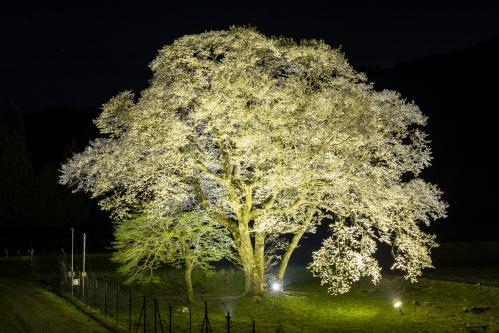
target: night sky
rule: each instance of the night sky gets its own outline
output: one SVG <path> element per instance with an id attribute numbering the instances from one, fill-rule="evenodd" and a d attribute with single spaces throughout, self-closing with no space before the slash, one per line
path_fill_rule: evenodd
<path id="1" fill-rule="evenodd" d="M 499 2 L 484 4 L 475 1 L 464 4 L 434 1 L 431 5 L 404 6 L 394 3 L 350 4 L 346 1 L 321 5 L 306 1 L 299 6 L 286 2 L 231 4 L 186 1 L 181 4 L 147 5 L 142 2 L 133 6 L 103 4 L 97 7 L 59 5 L 29 6 L 23 3 L 4 5 L 0 12 L 0 103 L 12 102 L 21 107 L 27 116 L 28 149 L 35 159 L 48 153 L 32 143 L 45 140 L 45 147 L 71 141 L 73 128 L 91 128 L 91 121 L 72 125 L 71 120 L 78 122 L 75 110 L 87 107 L 95 110 L 116 93 L 128 89 L 138 93 L 145 87 L 151 74 L 148 65 L 154 58 L 158 49 L 183 35 L 227 28 L 232 25 L 252 25 L 266 35 L 282 35 L 294 38 L 319 38 L 336 47 L 341 47 L 354 67 L 366 72 L 377 88 L 390 88 L 401 92 L 403 96 L 415 101 L 430 118 L 428 129 L 434 153 L 434 164 L 424 176 L 442 187 L 450 204 L 449 217 L 432 230 L 443 240 L 477 239 L 482 240 L 499 240 L 499 225 L 495 211 L 497 175 L 495 156 L 497 149 L 496 128 L 492 120 L 497 112 L 497 93 L 499 29 Z M 54 124 L 45 111 L 55 107 L 66 107 L 66 115 Z"/>
<path id="2" fill-rule="evenodd" d="M 319 4 L 304 0 L 300 5 L 290 5 L 290 1 L 232 3 L 183 1 L 178 4 L 166 2 L 161 5 L 144 4 L 140 5 L 110 4 L 104 2 L 98 7 L 59 5 L 30 6 L 22 2 L 10 2 L 1 6 L 0 37 L 3 46 L 0 55 L 0 101 L 14 101 L 28 113 L 59 105 L 74 106 L 89 106 L 100 105 L 116 93 L 125 89 L 140 90 L 145 86 L 150 75 L 148 65 L 160 47 L 183 35 L 217 29 L 225 29 L 232 25 L 253 25 L 265 34 L 290 36 L 297 39 L 306 38 L 322 39 L 334 46 L 341 46 L 355 68 L 379 66 L 385 67 L 431 54 L 451 51 L 479 43 L 499 34 L 498 3 L 488 5 L 467 1 L 465 5 L 454 2 L 433 1 L 430 5 L 414 2 L 418 6 L 399 5 L 404 2 L 373 2 L 369 4 L 344 1 Z"/>

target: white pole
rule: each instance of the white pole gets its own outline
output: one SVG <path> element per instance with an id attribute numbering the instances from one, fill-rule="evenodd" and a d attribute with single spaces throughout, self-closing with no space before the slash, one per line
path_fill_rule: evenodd
<path id="1" fill-rule="evenodd" d="M 83 264 L 82 283 L 82 292 L 83 300 L 85 300 L 85 279 L 86 275 L 85 266 L 85 255 L 86 249 L 85 251 L 86 245 L 86 235 L 87 234 L 83 233 Z"/>
<path id="2" fill-rule="evenodd" d="M 70 280 L 71 286 L 71 293 L 73 296 L 73 279 L 74 275 L 73 266 L 74 245 L 74 228 L 71 228 L 71 282 Z"/>

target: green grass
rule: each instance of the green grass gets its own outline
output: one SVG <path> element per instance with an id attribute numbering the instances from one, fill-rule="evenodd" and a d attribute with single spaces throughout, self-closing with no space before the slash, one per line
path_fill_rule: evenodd
<path id="1" fill-rule="evenodd" d="M 223 331 L 225 326 L 224 316 L 226 306 L 232 316 L 235 331 L 249 331 L 251 327 L 251 318 L 255 319 L 258 332 L 330 332 L 334 331 L 405 332 L 419 331 L 438 332 L 454 332 L 474 326 L 488 325 L 491 331 L 499 329 L 498 314 L 499 289 L 492 287 L 423 279 L 417 284 L 411 284 L 397 276 L 388 276 L 375 288 L 364 282 L 345 295 L 333 296 L 326 294 L 325 289 L 309 278 L 302 268 L 294 268 L 290 273 L 297 279 L 286 286 L 286 292 L 279 294 L 270 294 L 265 297 L 241 297 L 230 292 L 231 287 L 224 293 L 213 295 L 204 295 L 210 304 L 210 320 L 213 328 L 217 331 Z M 173 303 L 176 310 L 183 305 L 176 296 L 171 294 L 171 290 L 159 287 L 157 292 L 159 304 Z M 175 332 L 186 332 L 188 316 L 175 310 L 173 318 Z M 195 328 L 199 328 L 202 321 L 202 307 L 198 304 L 193 308 Z M 492 310 L 482 313 L 463 312 L 463 308 L 479 307 L 490 306 Z M 393 299 L 400 299 L 403 303 L 402 312 L 393 308 Z M 167 319 L 166 307 L 162 308 L 162 318 Z"/>
<path id="2" fill-rule="evenodd" d="M 360 281 L 348 294 L 335 296 L 328 295 L 325 289 L 302 267 L 290 267 L 286 277 L 285 293 L 279 294 L 269 294 L 264 297 L 242 297 L 243 277 L 240 271 L 232 268 L 220 269 L 209 275 L 198 273 L 194 274 L 194 289 L 199 302 L 192 307 L 193 332 L 200 331 L 203 315 L 203 301 L 207 299 L 209 306 L 209 318 L 214 332 L 225 332 L 225 314 L 228 309 L 232 317 L 232 332 L 251 332 L 252 318 L 256 323 L 256 332 L 448 332 L 482 330 L 479 326 L 487 325 L 489 331 L 499 331 L 499 288 L 495 287 L 498 268 L 491 266 L 478 267 L 472 266 L 461 266 L 457 268 L 444 268 L 431 273 L 433 277 L 474 282 L 486 275 L 490 285 L 456 282 L 424 278 L 414 285 L 395 275 L 385 275 L 379 285 L 374 287 L 367 281 Z M 160 286 L 131 286 L 133 294 L 132 305 L 132 324 L 137 325 L 144 294 L 155 297 L 159 304 L 164 327 L 168 326 L 168 305 L 172 305 L 173 332 L 188 332 L 188 313 L 181 310 L 186 306 L 181 272 L 165 270 Z M 116 298 L 115 285 L 123 278 L 117 276 L 108 255 L 93 255 L 89 260 L 93 276 L 108 280 L 108 320 L 112 322 L 116 317 L 115 302 Z M 119 312 L 120 326 L 128 329 L 128 295 L 122 287 L 119 299 Z M 153 331 L 153 318 L 152 297 L 147 297 L 147 319 L 149 330 Z M 482 313 L 464 312 L 463 308 L 491 307 Z M 103 309 L 102 282 L 98 286 L 98 308 Z M 87 284 L 89 302 L 93 307 L 92 281 Z M 43 261 L 47 264 L 57 262 L 54 258 L 39 258 L 37 264 L 42 266 Z M 396 299 L 402 300 L 402 311 L 395 309 L 392 302 Z"/>
<path id="3" fill-rule="evenodd" d="M 438 267 L 438 269 L 429 271 L 426 275 L 431 278 L 453 281 L 466 282 L 476 284 L 481 284 L 499 287 L 499 266 L 495 265 L 460 265 L 458 266 Z"/>
<path id="4" fill-rule="evenodd" d="M 43 287 L 35 281 L 30 280 L 28 276 L 24 275 L 10 276 L 0 275 L 0 332 L 82 332 L 110 332 L 84 314 L 71 304 Z"/>

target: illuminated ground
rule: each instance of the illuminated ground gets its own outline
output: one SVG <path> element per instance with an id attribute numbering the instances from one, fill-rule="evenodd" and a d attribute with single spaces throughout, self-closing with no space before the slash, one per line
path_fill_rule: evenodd
<path id="1" fill-rule="evenodd" d="M 69 303 L 52 293 L 48 291 L 37 283 L 24 281 L 13 277 L 0 277 L 0 332 L 55 332 L 109 332 Z"/>
<path id="2" fill-rule="evenodd" d="M 398 277 L 386 277 L 376 289 L 366 284 L 357 287 L 349 294 L 338 296 L 328 296 L 316 282 L 309 279 L 299 268 L 294 271 L 296 280 L 286 286 L 288 291 L 281 295 L 274 295 L 264 299 L 250 298 L 218 300 L 225 303 L 235 319 L 235 326 L 240 332 L 251 327 L 250 316 L 256 319 L 258 331 L 271 332 L 315 332 L 343 332 L 347 331 L 362 332 L 407 332 L 411 331 L 428 332 L 450 332 L 474 329 L 481 330 L 484 324 L 490 332 L 499 330 L 499 289 L 495 287 L 423 279 L 419 284 L 410 284 Z M 222 331 L 224 305 L 214 306 L 213 312 L 216 317 L 215 325 Z M 392 306 L 395 299 L 401 300 L 403 304 L 400 312 Z M 480 309 L 484 307 L 484 312 L 473 312 L 472 308 Z M 186 320 L 178 315 L 177 322 Z M 469 312 L 462 311 L 467 307 Z"/>
<path id="3" fill-rule="evenodd" d="M 485 325 L 488 331 L 499 331 L 499 287 L 480 284 L 445 281 L 432 279 L 422 279 L 418 284 L 412 284 L 397 276 L 385 276 L 381 283 L 375 288 L 368 282 L 359 283 L 349 294 L 337 296 L 328 295 L 315 279 L 302 267 L 291 267 L 287 275 L 286 293 L 280 294 L 271 294 L 266 297 L 241 297 L 240 292 L 243 288 L 242 274 L 236 270 L 229 268 L 208 276 L 198 274 L 194 276 L 194 287 L 200 302 L 193 310 L 193 329 L 198 332 L 203 318 L 202 300 L 208 300 L 211 324 L 215 332 L 226 331 L 224 315 L 228 309 L 232 313 L 232 332 L 251 332 L 252 317 L 256 321 L 257 332 L 416 332 L 447 332 L 476 330 L 481 331 Z M 175 332 L 188 332 L 188 314 L 179 311 L 183 305 L 183 287 L 180 273 L 165 272 L 161 286 L 144 289 L 134 288 L 135 294 L 143 293 L 156 296 L 161 306 L 162 319 L 166 325 L 168 321 L 168 311 L 167 304 L 173 304 L 173 327 Z M 499 281 L 499 267 L 469 267 L 460 267 L 459 280 L 465 281 L 465 273 L 475 281 L 484 281 L 479 278 L 484 275 L 490 283 Z M 105 258 L 93 257 L 93 264 L 97 274 L 113 278 L 113 271 L 102 268 L 107 267 Z M 394 308 L 392 303 L 397 299 L 403 303 L 401 311 Z M 445 269 L 442 277 L 448 279 L 453 277 L 451 269 Z M 137 306 L 134 310 L 136 322 L 140 310 Z M 124 318 L 126 313 L 120 313 L 120 317 Z M 438 274 L 434 272 L 433 277 L 438 278 Z M 140 306 L 140 301 L 136 300 L 135 304 Z"/>
<path id="4" fill-rule="evenodd" d="M 214 332 L 226 332 L 225 315 L 228 309 L 232 317 L 231 332 L 251 332 L 252 318 L 256 323 L 256 332 L 455 332 L 482 331 L 485 326 L 489 332 L 499 331 L 499 266 L 467 267 L 461 266 L 457 275 L 455 268 L 443 270 L 443 278 L 452 279 L 455 273 L 457 279 L 470 282 L 466 277 L 485 281 L 480 284 L 423 279 L 418 284 L 411 284 L 396 276 L 386 276 L 376 288 L 367 283 L 359 283 L 348 295 L 330 296 L 304 268 L 296 267 L 289 270 L 284 294 L 271 294 L 265 297 L 240 297 L 243 282 L 241 272 L 232 268 L 221 270 L 210 276 L 200 274 L 194 275 L 194 286 L 199 303 L 193 307 L 193 332 L 200 332 L 203 316 L 203 300 L 208 300 L 210 321 Z M 161 286 L 145 288 L 133 287 L 134 296 L 132 314 L 134 327 L 138 320 L 142 303 L 141 293 L 156 297 L 159 303 L 164 327 L 168 327 L 168 303 L 173 307 L 173 332 L 188 332 L 188 313 L 180 311 L 185 306 L 181 272 L 164 272 Z M 89 266 L 95 275 L 112 281 L 116 276 L 107 256 L 90 255 Z M 13 309 L 5 305 L 5 295 L 0 295 L 0 318 L 10 323 Z M 119 316 L 123 328 L 128 329 L 128 300 L 123 296 Z M 148 329 L 153 333 L 153 310 L 148 308 Z M 107 311 L 109 322 L 114 322 L 115 310 L 110 306 Z M 401 311 L 392 307 L 395 299 L 402 301 Z M 113 283 L 109 283 L 110 300 L 112 300 Z M 63 308 L 71 309 L 75 309 L 66 303 Z M 22 304 L 30 304 L 26 296 Z M 43 295 L 43 290 L 37 290 L 38 295 Z M 6 296 L 11 300 L 17 296 Z M 439 277 L 436 271 L 432 277 Z M 150 297 L 147 304 L 152 304 Z M 479 279 L 485 275 L 486 280 Z"/>

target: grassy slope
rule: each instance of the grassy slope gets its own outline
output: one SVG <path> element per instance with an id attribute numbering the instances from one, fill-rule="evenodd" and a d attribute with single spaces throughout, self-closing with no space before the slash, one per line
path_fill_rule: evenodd
<path id="1" fill-rule="evenodd" d="M 0 259 L 0 332 L 82 332 L 110 332 L 82 313 L 71 304 L 46 289 L 37 282 L 31 279 L 25 268 L 29 262 L 25 260 L 10 260 Z"/>
<path id="2" fill-rule="evenodd" d="M 440 267 L 434 271 L 429 271 L 426 275 L 431 278 L 452 281 L 466 282 L 476 284 L 476 283 L 498 287 L 499 287 L 499 266 L 495 265 L 458 265 L 460 266 Z"/>
<path id="3" fill-rule="evenodd" d="M 319 286 L 317 282 L 309 279 L 302 269 L 296 269 L 293 273 L 298 276 L 295 281 L 286 286 L 287 292 L 279 295 L 272 295 L 266 298 L 212 299 L 212 313 L 211 318 L 213 326 L 221 330 L 224 326 L 223 315 L 225 307 L 219 303 L 224 302 L 233 315 L 235 327 L 241 330 L 251 328 L 251 317 L 255 318 L 258 332 L 297 332 L 368 331 L 372 332 L 415 331 L 426 331 L 437 332 L 456 331 L 470 326 L 487 325 L 491 331 L 499 329 L 499 289 L 492 287 L 423 279 L 417 284 L 411 284 L 398 277 L 393 276 L 387 277 L 376 288 L 372 288 L 368 283 L 362 283 L 346 295 L 332 296 L 325 293 L 325 289 Z M 464 313 L 463 307 L 489 306 L 493 308 L 483 313 Z M 403 303 L 402 313 L 393 308 L 393 299 L 400 299 Z M 186 318 L 177 313 L 176 322 L 186 322 Z M 168 297 L 162 297 L 165 304 Z M 201 312 L 199 307 L 194 311 Z M 197 318 L 198 324 L 202 318 Z"/>
<path id="4" fill-rule="evenodd" d="M 331 296 L 304 268 L 291 267 L 287 275 L 286 293 L 259 298 L 240 297 L 243 284 L 241 272 L 233 269 L 223 269 L 209 276 L 200 273 L 194 274 L 194 288 L 199 301 L 193 308 L 193 331 L 199 331 L 203 317 L 203 300 L 208 300 L 211 325 L 215 332 L 224 331 L 226 309 L 231 312 L 233 332 L 251 332 L 251 318 L 255 319 L 257 332 L 391 332 L 455 332 L 475 326 L 487 325 L 489 331 L 499 331 L 499 287 L 428 279 L 422 279 L 418 284 L 412 284 L 396 276 L 386 276 L 376 288 L 366 281 L 359 283 L 347 295 Z M 173 332 L 188 332 L 188 313 L 180 311 L 185 305 L 181 272 L 169 271 L 163 273 L 163 282 L 158 286 L 144 288 L 133 285 L 133 324 L 137 323 L 144 293 L 156 297 L 160 305 L 164 328 L 168 325 L 168 303 L 173 307 Z M 106 255 L 90 256 L 89 265 L 92 275 L 112 281 L 119 280 Z M 461 267 L 455 270 L 449 269 L 432 273 L 436 277 L 452 278 L 453 274 L 459 278 L 466 276 L 476 278 L 489 272 L 498 272 L 489 267 L 481 270 L 476 267 Z M 125 292 L 120 299 L 119 317 L 122 326 L 128 329 L 128 300 Z M 482 313 L 464 312 L 462 308 L 485 307 L 492 308 Z M 147 309 L 149 330 L 153 328 L 153 312 L 151 307 Z M 395 299 L 403 301 L 402 313 L 392 307 Z M 109 282 L 109 303 L 114 304 L 113 283 Z M 108 305 L 107 313 L 112 321 L 115 317 L 114 306 Z M 494 283 L 494 278 L 489 275 L 489 282 Z M 102 309 L 102 289 L 99 302 Z M 148 305 L 153 304 L 148 297 Z M 88 290 L 92 289 L 90 280 Z"/>
<path id="5" fill-rule="evenodd" d="M 303 267 L 291 267 L 287 275 L 286 293 L 280 294 L 271 294 L 263 298 L 241 297 L 240 292 L 243 287 L 242 273 L 232 269 L 221 270 L 209 276 L 199 273 L 194 276 L 195 291 L 200 302 L 193 307 L 193 331 L 200 329 L 203 313 L 203 300 L 208 300 L 211 324 L 215 332 L 226 330 L 224 314 L 229 310 L 233 320 L 233 331 L 238 332 L 251 331 L 251 318 L 256 320 L 257 332 L 364 332 L 403 332 L 455 332 L 475 326 L 487 325 L 490 331 L 499 330 L 499 291 L 497 287 L 429 279 L 423 279 L 418 283 L 412 284 L 397 276 L 390 275 L 385 277 L 378 286 L 374 288 L 367 280 L 358 284 L 346 295 L 331 296 Z M 155 296 L 161 307 L 161 315 L 164 325 L 168 324 L 168 304 L 173 304 L 173 327 L 175 332 L 188 332 L 188 313 L 183 313 L 179 310 L 186 305 L 183 301 L 184 295 L 181 273 L 170 271 L 164 273 L 161 285 L 147 288 L 133 287 L 134 295 L 146 294 Z M 98 276 L 105 276 L 109 279 L 117 279 L 110 266 L 103 263 L 96 266 L 104 270 L 94 272 Z M 134 324 L 138 319 L 141 302 L 139 298 L 134 300 L 133 312 Z M 483 313 L 464 312 L 462 308 L 492 307 Z M 394 299 L 399 299 L 403 302 L 402 313 L 392 307 Z M 119 318 L 127 318 L 126 304 L 123 303 Z M 149 310 L 148 323 L 152 325 L 152 306 Z M 466 268 L 462 267 L 458 270 L 465 276 Z M 477 272 L 477 267 L 472 267 L 468 272 Z M 107 312 L 114 316 L 112 309 Z"/>

